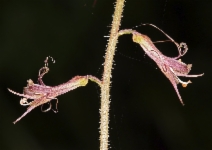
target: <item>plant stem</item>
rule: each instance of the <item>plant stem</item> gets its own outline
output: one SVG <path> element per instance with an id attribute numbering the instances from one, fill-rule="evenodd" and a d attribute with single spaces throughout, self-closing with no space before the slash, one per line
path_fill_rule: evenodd
<path id="1" fill-rule="evenodd" d="M 109 116 L 110 90 L 110 81 L 112 69 L 113 59 L 115 52 L 116 45 L 118 40 L 118 33 L 122 15 L 124 5 L 124 1 L 126 0 L 117 0 L 115 8 L 115 11 L 113 16 L 112 27 L 110 32 L 110 36 L 106 51 L 105 58 L 104 66 L 104 70 L 102 79 L 101 96 L 101 103 L 100 116 L 101 114 L 100 123 L 100 150 L 108 150 L 108 141 L 109 133 L 108 135 L 109 121 Z"/>

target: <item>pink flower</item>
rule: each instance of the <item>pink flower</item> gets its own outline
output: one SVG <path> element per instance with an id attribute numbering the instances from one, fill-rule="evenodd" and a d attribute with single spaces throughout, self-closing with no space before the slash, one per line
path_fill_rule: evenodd
<path id="1" fill-rule="evenodd" d="M 178 83 L 181 83 L 183 87 L 186 87 L 186 85 L 192 82 L 190 80 L 186 82 L 183 81 L 178 78 L 178 76 L 189 77 L 198 77 L 203 75 L 204 74 L 194 75 L 188 75 L 189 71 L 190 72 L 192 65 L 193 64 L 188 64 L 188 65 L 182 62 L 179 58 L 184 55 L 187 51 L 188 49 L 186 44 L 185 43 L 181 43 L 180 45 L 167 35 L 166 36 L 173 42 L 177 45 L 179 52 L 179 56 L 173 58 L 163 55 L 155 46 L 149 37 L 145 35 L 139 33 L 135 31 L 131 30 L 131 32 L 133 35 L 133 41 L 139 44 L 141 44 L 140 45 L 148 56 L 154 60 L 160 69 L 168 79 L 169 79 L 173 86 L 179 98 L 181 103 L 184 105 L 183 101 L 179 93 L 177 86 Z M 184 48 L 184 51 L 181 49 Z M 162 32 L 165 34 L 163 31 Z"/>

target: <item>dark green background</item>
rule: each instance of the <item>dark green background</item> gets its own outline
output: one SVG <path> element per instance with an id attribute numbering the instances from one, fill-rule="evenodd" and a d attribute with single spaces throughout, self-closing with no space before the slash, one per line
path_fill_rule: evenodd
<path id="1" fill-rule="evenodd" d="M 77 75 L 85 75 L 90 74 L 101 78 L 103 69 L 101 64 L 103 63 L 107 40 L 104 36 L 109 34 L 115 0 L 97 0 L 94 6 L 94 0 L 0 0 L 0 7 L 0 137 L 0 150 L 99 150 L 99 125 L 100 91 L 97 85 L 91 82 L 85 87 L 80 88 L 58 97 L 59 101 L 59 113 L 55 114 L 51 111 L 43 114 L 38 107 L 30 113 L 15 125 L 11 123 L 25 112 L 26 107 L 20 106 L 19 102 L 21 98 L 7 91 L 8 87 L 21 93 L 28 79 L 37 80 L 38 70 L 43 66 L 45 57 L 50 55 L 55 58 L 57 64 L 50 63 L 50 72 L 44 77 L 44 81 L 47 85 L 54 86 L 65 82 Z M 182 58 L 183 62 L 194 64 L 190 74 L 206 73 L 203 77 L 191 79 L 193 83 L 186 88 L 178 87 L 185 104 L 183 108 L 171 84 L 152 60 L 146 56 L 138 44 L 133 43 L 130 34 L 120 37 L 115 58 L 115 63 L 112 78 L 110 118 L 110 146 L 112 150 L 208 150 L 212 149 L 212 42 L 212 1 L 182 0 L 127 0 L 123 15 L 121 29 L 131 28 L 142 23 L 153 23 L 162 29 L 178 42 L 186 42 L 189 47 L 188 53 Z M 167 39 L 163 34 L 153 27 L 144 26 L 136 28 L 139 32 L 147 35 L 154 41 Z M 177 55 L 177 50 L 174 44 L 167 42 L 157 44 L 158 49 L 165 55 L 173 57 Z M 187 81 L 188 79 L 180 78 Z"/>

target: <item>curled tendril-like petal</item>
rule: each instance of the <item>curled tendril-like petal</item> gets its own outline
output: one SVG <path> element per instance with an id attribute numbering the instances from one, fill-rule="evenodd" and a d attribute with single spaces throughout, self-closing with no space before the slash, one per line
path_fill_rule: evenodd
<path id="1" fill-rule="evenodd" d="M 31 103 L 31 102 L 26 101 L 29 99 L 25 98 L 22 98 L 20 101 L 20 105 L 25 106 L 32 104 Z"/>
<path id="2" fill-rule="evenodd" d="M 42 78 L 47 72 L 48 74 L 49 68 L 47 67 L 42 67 L 39 71 L 39 77 Z"/>
<path id="3" fill-rule="evenodd" d="M 44 103 L 42 106 L 41 104 L 41 110 L 42 112 L 46 112 L 50 110 L 51 110 L 52 104 L 51 106 L 51 102 L 47 103 L 49 104 L 49 108 L 48 108 L 45 110 L 43 110 Z"/>
<path id="4" fill-rule="evenodd" d="M 179 55 L 179 57 L 183 56 L 187 53 L 188 49 L 188 47 L 186 43 L 182 42 L 181 42 L 178 47 Z"/>
<path id="5" fill-rule="evenodd" d="M 52 107 L 52 111 L 55 113 L 58 113 L 58 99 L 57 98 L 53 98 L 56 100 L 55 109 L 55 111 Z"/>

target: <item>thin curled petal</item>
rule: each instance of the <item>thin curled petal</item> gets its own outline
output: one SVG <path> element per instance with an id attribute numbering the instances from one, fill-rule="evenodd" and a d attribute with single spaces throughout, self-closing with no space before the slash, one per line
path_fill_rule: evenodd
<path id="1" fill-rule="evenodd" d="M 45 110 L 43 110 L 43 105 L 41 105 L 41 110 L 42 112 L 46 112 L 50 110 L 51 110 L 52 104 L 51 106 L 51 102 L 49 102 L 49 108 L 48 108 Z"/>
<path id="2" fill-rule="evenodd" d="M 32 102 L 28 102 L 26 98 L 22 98 L 20 101 L 20 105 L 25 106 L 32 104 L 30 103 Z"/>

